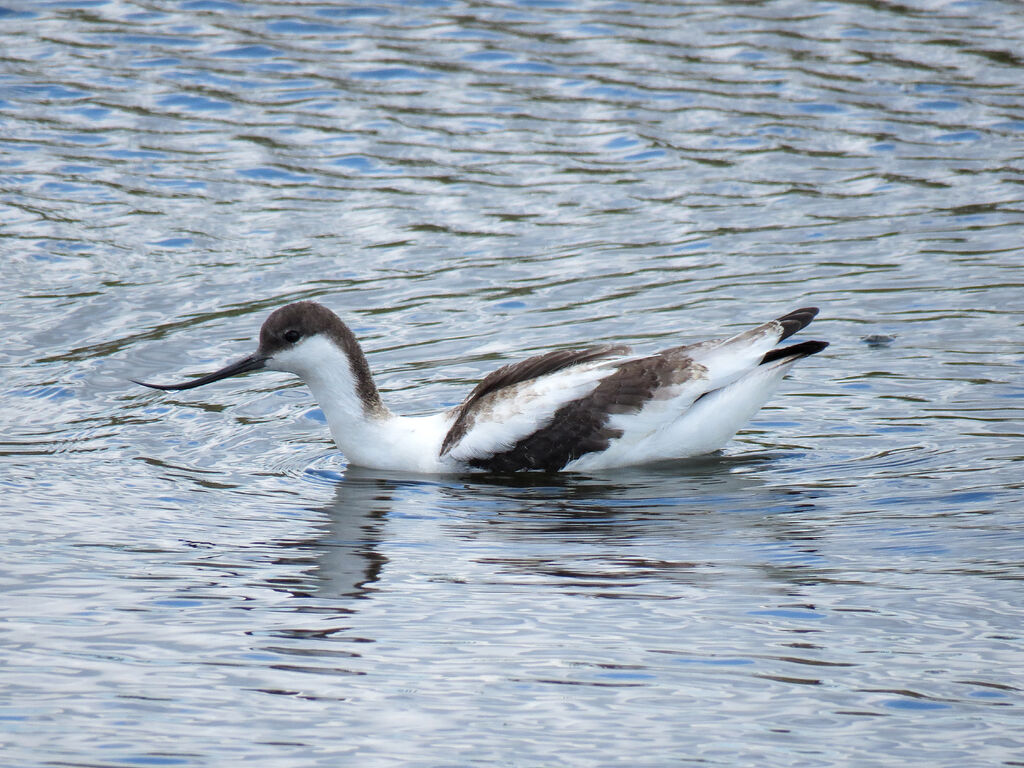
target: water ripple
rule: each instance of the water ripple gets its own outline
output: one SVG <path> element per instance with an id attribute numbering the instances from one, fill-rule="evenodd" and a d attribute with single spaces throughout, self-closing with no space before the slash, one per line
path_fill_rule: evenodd
<path id="1" fill-rule="evenodd" d="M 594 4 L 560 2 L 333 4 L 79 0 L 0 9 L 0 225 L 5 341 L 0 347 L 4 567 L 1 646 L 9 659 L 6 756 L 11 762 L 332 764 L 547 763 L 667 765 L 682 755 L 719 764 L 791 765 L 796 753 L 825 765 L 872 764 L 881 754 L 915 765 L 1009 764 L 1024 749 L 1012 721 L 1024 690 L 1019 661 L 1021 342 L 1020 263 L 1021 7 L 1009 2 Z M 157 396 L 127 381 L 204 372 L 251 351 L 261 319 L 280 303 L 309 297 L 331 304 L 364 342 L 386 398 L 398 411 L 423 412 L 455 404 L 487 371 L 531 352 L 608 339 L 649 350 L 732 332 L 803 303 L 822 305 L 815 327 L 833 346 L 801 368 L 722 456 L 597 476 L 412 478 L 347 467 L 307 391 L 275 373 Z"/>

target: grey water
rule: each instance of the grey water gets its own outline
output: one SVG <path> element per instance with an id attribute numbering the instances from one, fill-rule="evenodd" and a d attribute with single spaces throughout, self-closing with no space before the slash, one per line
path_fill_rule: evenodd
<path id="1" fill-rule="evenodd" d="M 1024 443 L 1024 203 L 1024 5 L 1001 0 L 604 2 L 237 2 L 233 0 L 15 0 L 0 7 L 0 758 L 3 766 L 1024 766 Z M 421 477 L 349 468 L 306 389 L 282 374 L 257 374 L 178 394 L 154 394 L 127 381 L 179 379 L 249 354 L 262 319 L 277 305 L 308 297 L 327 303 L 358 333 L 392 409 L 420 413 L 456 404 L 481 375 L 533 352 L 608 339 L 649 350 L 732 333 L 805 304 L 822 308 L 804 336 L 832 344 L 797 367 L 776 396 L 722 453 L 696 461 L 585 475 Z"/>

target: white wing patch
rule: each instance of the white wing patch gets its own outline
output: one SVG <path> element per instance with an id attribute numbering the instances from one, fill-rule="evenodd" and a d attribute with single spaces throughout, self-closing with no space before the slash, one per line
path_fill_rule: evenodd
<path id="1" fill-rule="evenodd" d="M 681 348 L 691 359 L 707 368 L 707 378 L 705 382 L 705 392 L 719 389 L 742 377 L 758 366 L 762 357 L 776 345 L 783 330 L 781 325 L 776 321 L 772 321 L 724 340 L 711 340 Z"/>
<path id="2" fill-rule="evenodd" d="M 472 424 L 448 454 L 454 460 L 464 462 L 487 457 L 509 450 L 521 440 L 548 425 L 557 411 L 566 404 L 586 396 L 606 377 L 615 372 L 618 361 L 601 360 L 572 366 L 541 377 L 504 387 L 485 396 L 474 406 Z"/>

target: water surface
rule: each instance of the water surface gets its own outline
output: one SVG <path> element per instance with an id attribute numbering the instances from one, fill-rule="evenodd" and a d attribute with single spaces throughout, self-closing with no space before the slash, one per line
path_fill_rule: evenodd
<path id="1" fill-rule="evenodd" d="M 1013 2 L 485 3 L 392 3 L 59 0 L 0 8 L 0 299 L 3 305 L 0 556 L 0 746 L 9 765 L 733 766 L 1021 765 L 1022 613 L 1022 208 L 1024 11 Z M 347 467 L 306 389 L 275 373 L 160 396 L 129 384 L 209 370 L 251 351 L 260 322 L 273 307 L 307 297 L 331 305 L 362 339 L 388 404 L 410 414 L 449 406 L 498 364 L 564 345 L 611 339 L 649 350 L 729 333 L 811 303 L 823 309 L 809 334 L 833 345 L 797 368 L 780 393 L 720 455 L 689 463 L 587 475 L 515 478 L 402 476 Z"/>

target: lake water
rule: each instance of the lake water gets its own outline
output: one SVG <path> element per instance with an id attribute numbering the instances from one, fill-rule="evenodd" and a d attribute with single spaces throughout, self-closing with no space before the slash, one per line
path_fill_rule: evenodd
<path id="1" fill-rule="evenodd" d="M 210 0 L 13 0 L 0 9 L 0 484 L 0 752 L 4 766 L 995 766 L 1024 765 L 1024 383 L 1024 5 L 993 0 L 683 2 L 334 3 Z M 730 333 L 810 303 L 823 309 L 807 338 L 829 339 L 829 349 L 799 365 L 777 396 L 720 455 L 677 465 L 574 476 L 416 477 L 347 468 L 306 389 L 281 374 L 254 375 L 179 394 L 152 394 L 127 379 L 173 380 L 247 355 L 268 311 L 300 297 L 326 302 L 360 335 L 389 405 L 419 413 L 458 403 L 474 381 L 502 363 L 559 346 L 613 339 L 648 350 Z"/>

